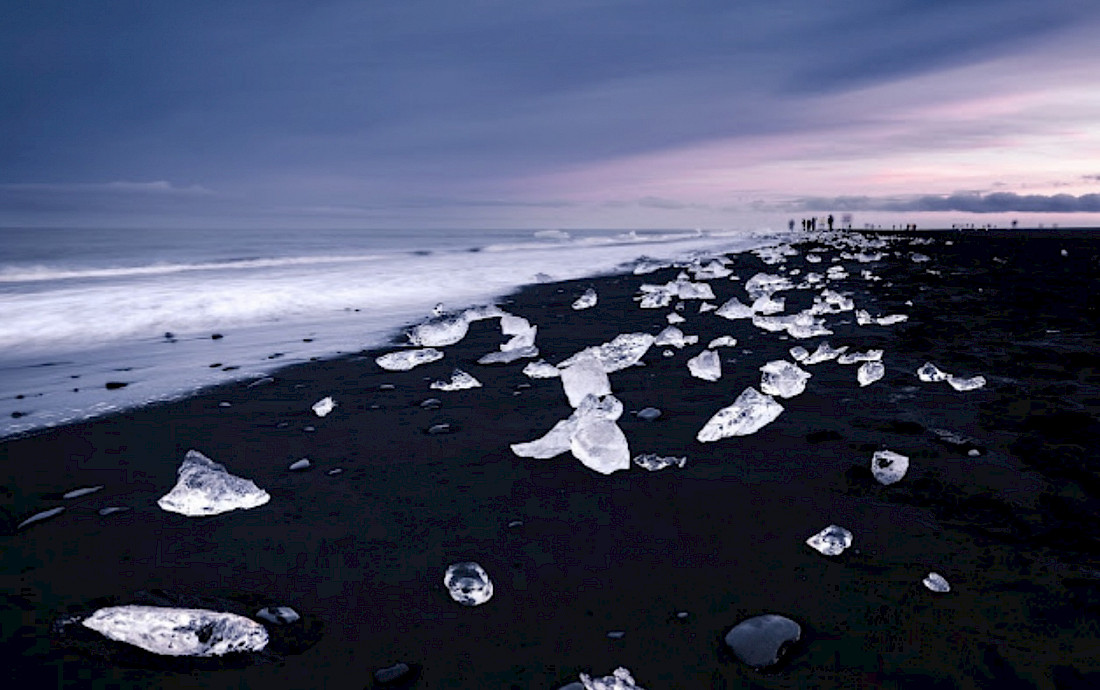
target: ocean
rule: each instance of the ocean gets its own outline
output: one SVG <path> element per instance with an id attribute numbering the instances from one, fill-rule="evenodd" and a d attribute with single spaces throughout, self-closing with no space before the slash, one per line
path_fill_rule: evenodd
<path id="1" fill-rule="evenodd" d="M 449 311 L 492 302 L 524 285 L 540 281 L 575 279 L 629 269 L 641 257 L 670 261 L 766 245 L 782 235 L 768 231 L 352 230 L 189 230 L 36 228 L 0 228 L 0 438 L 184 395 L 232 379 L 259 377 L 288 364 L 351 353 L 393 342 L 403 327 L 424 319 L 439 302 Z"/>

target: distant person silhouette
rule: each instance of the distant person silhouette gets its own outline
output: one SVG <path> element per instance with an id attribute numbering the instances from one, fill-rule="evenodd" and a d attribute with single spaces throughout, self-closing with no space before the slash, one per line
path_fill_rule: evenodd
<path id="1" fill-rule="evenodd" d="M 827 217 L 827 221 L 828 229 L 830 232 L 833 230 L 834 222 L 834 218 L 832 214 L 831 214 Z"/>

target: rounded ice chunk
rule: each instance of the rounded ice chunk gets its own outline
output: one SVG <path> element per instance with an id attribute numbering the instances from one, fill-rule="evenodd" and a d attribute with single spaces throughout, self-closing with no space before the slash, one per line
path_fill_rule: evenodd
<path id="1" fill-rule="evenodd" d="M 703 351 L 698 355 L 688 360 L 687 365 L 692 376 L 709 381 L 716 381 L 721 378 L 722 374 L 721 362 L 716 352 L 708 349 Z"/>
<path id="2" fill-rule="evenodd" d="M 158 500 L 158 506 L 164 510 L 190 516 L 208 516 L 239 509 L 250 509 L 266 504 L 270 499 L 269 494 L 256 486 L 254 482 L 228 473 L 224 466 L 214 462 L 195 450 L 189 450 L 178 471 L 178 481 L 170 492 Z"/>
<path id="3" fill-rule="evenodd" d="M 461 341 L 468 334 L 469 320 L 463 315 L 455 317 L 437 319 L 417 326 L 412 329 L 406 334 L 411 345 L 425 347 L 438 347 L 452 345 Z"/>
<path id="4" fill-rule="evenodd" d="M 559 368 L 571 365 L 575 359 L 588 352 L 596 356 L 605 371 L 610 374 L 636 364 L 654 343 L 655 336 L 645 333 L 631 333 L 617 335 L 613 340 L 598 346 L 587 348 L 558 364 Z"/>
<path id="5" fill-rule="evenodd" d="M 932 362 L 927 362 L 917 370 L 917 375 L 922 382 L 939 382 L 949 379 L 950 375 L 938 369 Z"/>
<path id="6" fill-rule="evenodd" d="M 622 431 L 613 420 L 589 417 L 581 419 L 570 440 L 570 448 L 574 456 L 586 466 L 602 474 L 610 474 L 615 471 L 629 469 L 630 465 L 630 457 L 628 443 Z"/>
<path id="7" fill-rule="evenodd" d="M 784 408 L 769 395 L 762 394 L 750 387 L 745 389 L 732 405 L 718 411 L 697 434 L 697 441 L 708 442 L 731 436 L 742 436 L 754 433 L 777 418 Z"/>
<path id="8" fill-rule="evenodd" d="M 444 584 L 447 588 L 452 599 L 465 606 L 478 606 L 488 601 L 493 596 L 493 585 L 485 570 L 477 562 L 460 562 L 449 566 L 445 572 Z"/>
<path id="9" fill-rule="evenodd" d="M 430 347 L 419 349 L 405 350 L 389 353 L 376 358 L 376 363 L 382 368 L 388 371 L 406 371 L 425 363 L 436 361 L 443 358 L 443 352 Z"/>
<path id="10" fill-rule="evenodd" d="M 986 380 L 983 376 L 976 376 L 969 378 L 962 378 L 948 375 L 947 380 L 953 389 L 960 392 L 973 390 L 984 387 Z"/>
<path id="11" fill-rule="evenodd" d="M 311 410 L 319 417 L 324 417 L 330 413 L 335 408 L 336 404 L 332 397 L 326 397 L 313 404 Z"/>
<path id="12" fill-rule="evenodd" d="M 611 676 L 600 677 L 593 678 L 584 673 L 579 674 L 580 680 L 585 690 L 645 690 L 636 684 L 635 680 L 627 669 L 623 667 L 619 667 L 614 670 Z"/>
<path id="13" fill-rule="evenodd" d="M 922 581 L 925 587 L 931 591 L 938 593 L 945 593 L 950 591 L 950 585 L 942 576 L 934 572 L 930 572 Z"/>
<path id="14" fill-rule="evenodd" d="M 766 364 L 759 369 L 762 373 L 761 390 L 765 394 L 788 398 L 800 394 L 805 390 L 806 382 L 812 375 L 796 365 L 784 360 L 776 360 Z"/>
<path id="15" fill-rule="evenodd" d="M 801 628 L 796 622 L 784 616 L 773 614 L 767 614 L 747 619 L 731 629 L 724 638 L 727 646 L 741 661 L 755 668 L 765 668 L 777 664 L 788 648 L 799 641 L 801 634 Z"/>
<path id="16" fill-rule="evenodd" d="M 906 473 L 909 465 L 909 458 L 905 456 L 889 450 L 883 450 L 874 452 L 871 465 L 872 472 L 876 480 L 885 485 L 889 485 L 901 480 Z"/>
<path id="17" fill-rule="evenodd" d="M 133 645 L 155 654 L 171 656 L 190 656 L 203 657 L 220 656 L 235 652 L 258 652 L 265 648 L 269 640 L 266 629 L 261 624 L 236 614 L 197 609 L 131 605 L 102 608 L 83 621 L 82 625 L 111 639 Z"/>
<path id="18" fill-rule="evenodd" d="M 712 340 L 708 345 L 708 349 L 715 349 L 719 347 L 735 347 L 737 344 L 737 340 L 731 336 L 721 336 Z"/>
<path id="19" fill-rule="evenodd" d="M 583 295 L 573 302 L 572 307 L 575 310 L 583 310 L 593 307 L 597 304 L 598 296 L 594 289 L 590 288 L 589 287 Z"/>
<path id="20" fill-rule="evenodd" d="M 527 376 L 534 379 L 555 378 L 560 376 L 560 370 L 553 365 L 548 363 L 543 360 L 538 360 L 540 361 L 528 363 L 521 372 Z"/>
<path id="21" fill-rule="evenodd" d="M 881 361 L 868 361 L 861 364 L 857 371 L 857 380 L 862 388 L 874 382 L 883 378 L 885 374 L 885 368 Z"/>
<path id="22" fill-rule="evenodd" d="M 830 525 L 820 532 L 807 539 L 806 544 L 820 553 L 827 556 L 835 556 L 840 554 L 846 549 L 850 547 L 853 541 L 853 536 L 851 532 L 836 525 Z"/>
<path id="23" fill-rule="evenodd" d="M 658 419 L 662 414 L 660 409 L 652 407 L 647 407 L 638 411 L 636 415 L 639 419 L 646 421 L 652 421 Z"/>
<path id="24" fill-rule="evenodd" d="M 455 368 L 449 381 L 438 380 L 431 383 L 429 387 L 433 389 L 447 391 L 454 391 L 481 387 L 482 385 L 475 377 L 457 368 Z"/>

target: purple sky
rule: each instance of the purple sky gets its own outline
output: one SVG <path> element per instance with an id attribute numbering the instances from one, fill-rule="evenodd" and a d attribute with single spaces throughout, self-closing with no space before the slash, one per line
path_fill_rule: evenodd
<path id="1" fill-rule="evenodd" d="M 769 0 L 761 2 L 613 0 L 440 0 L 283 2 L 271 0 L 170 3 L 37 0 L 5 3 L 0 39 L 0 225 L 69 225 L 441 227 L 779 227 L 792 217 L 847 211 L 860 223 L 1048 223 L 1100 226 L 1100 3 L 1089 0 Z"/>

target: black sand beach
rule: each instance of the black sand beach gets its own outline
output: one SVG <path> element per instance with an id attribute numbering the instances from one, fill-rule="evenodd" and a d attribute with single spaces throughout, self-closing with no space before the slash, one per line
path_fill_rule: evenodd
<path id="1" fill-rule="evenodd" d="M 597 475 L 567 453 L 549 461 L 516 457 L 508 445 L 538 438 L 571 412 L 558 379 L 532 380 L 520 372 L 525 364 L 479 365 L 475 361 L 504 341 L 496 321 L 480 321 L 443 359 L 405 372 L 383 372 L 370 354 L 282 369 L 268 385 L 231 384 L 182 400 L 2 442 L 0 610 L 0 674 L 11 688 L 374 688 L 373 671 L 402 661 L 415 669 L 403 688 L 560 688 L 582 672 L 602 676 L 625 666 L 643 688 L 962 687 L 1100 688 L 1100 239 L 1094 232 L 893 233 L 880 261 L 841 260 L 851 276 L 828 283 L 873 315 L 907 314 L 904 324 L 858 326 L 851 311 L 825 317 L 834 335 L 799 341 L 704 312 L 688 300 L 681 329 L 701 341 L 664 357 L 665 346 L 651 348 L 640 365 L 609 375 L 631 453 L 687 456 L 686 467 Z M 58 621 L 129 602 L 208 607 L 252 616 L 264 605 L 290 605 L 302 621 L 275 629 L 266 653 L 214 659 L 162 659 Z M 530 286 L 500 305 L 538 326 L 537 346 L 551 364 L 624 332 L 659 333 L 672 309 L 640 309 L 634 299 L 642 283 L 666 283 L 680 268 L 653 273 Z M 811 350 L 823 340 L 859 351 L 884 349 L 885 378 L 861 389 L 854 365 L 815 364 L 805 392 L 787 400 L 778 419 L 753 435 L 702 444 L 695 435 L 712 415 L 760 380 L 759 368 L 799 344 Z M 196 449 L 271 493 L 268 505 L 206 518 L 187 518 L 158 508 L 187 450 Z M 779 612 L 801 623 L 803 636 L 779 667 L 766 673 L 748 668 L 722 649 L 723 635 L 743 618 Z M 824 271 L 841 250 L 810 240 L 778 266 L 747 253 L 729 257 L 738 281 L 710 280 L 718 304 L 744 293 L 743 282 L 757 272 Z M 479 561 L 495 583 L 494 598 L 475 609 L 455 604 L 442 584 L 448 564 Z M 724 374 L 716 383 L 691 377 L 684 362 L 722 334 L 738 338 L 737 347 L 720 349 Z M 910 469 L 899 483 L 883 487 L 870 475 L 870 456 L 883 448 L 910 456 Z M 853 531 L 854 547 L 832 559 L 809 549 L 804 540 L 833 522 Z M 985 375 L 986 387 L 962 393 L 914 374 L 926 360 L 958 376 Z M 428 389 L 457 367 L 474 375 L 484 387 L 448 393 Z M 818 289 L 787 291 L 787 314 L 808 307 Z M 920 584 L 930 570 L 943 574 L 953 589 L 937 595 Z M 590 286 L 600 295 L 595 308 L 575 312 L 569 305 Z M 33 513 L 64 505 L 59 516 L 16 530 Z M 318 419 L 309 406 L 328 395 L 338 403 L 332 414 Z M 67 490 L 98 484 L 101 492 L 62 500 Z M 649 423 L 630 413 L 649 406 L 664 413 Z M 303 456 L 314 462 L 307 472 L 286 469 Z M 104 506 L 128 506 L 129 511 L 100 516 Z M 426 433 L 439 423 L 451 424 L 450 433 Z M 420 406 L 427 397 L 441 400 L 438 410 Z M 822 263 L 804 260 L 817 246 Z"/>

